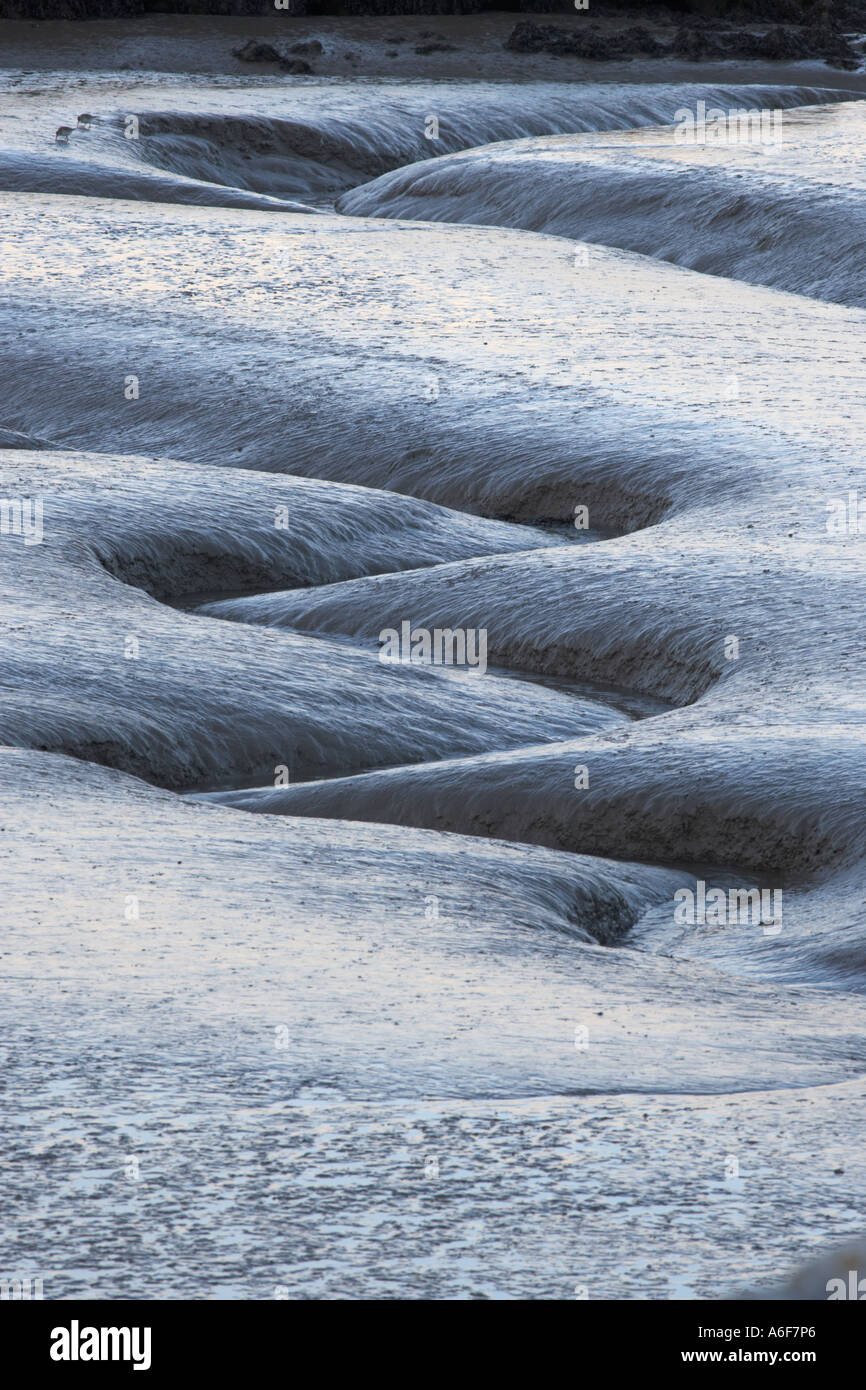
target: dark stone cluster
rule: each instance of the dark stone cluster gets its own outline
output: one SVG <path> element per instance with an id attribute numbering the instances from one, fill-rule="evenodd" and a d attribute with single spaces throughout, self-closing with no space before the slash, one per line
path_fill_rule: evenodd
<path id="1" fill-rule="evenodd" d="M 720 59 L 790 61 L 818 58 L 840 69 L 856 69 L 860 62 L 845 33 L 866 32 L 866 0 L 606 0 L 599 7 L 608 19 L 612 12 L 623 11 L 623 27 L 615 32 L 602 32 L 591 20 L 591 10 L 566 29 L 543 19 L 575 14 L 573 0 L 291 0 L 285 16 L 343 15 L 347 16 L 470 15 L 488 11 L 517 11 L 538 17 L 519 21 L 505 46 L 516 52 L 541 52 L 596 61 L 627 60 L 639 56 L 679 58 L 695 62 Z M 0 0 L 0 19 L 93 19 L 163 13 L 257 16 L 274 12 L 265 0 Z M 304 72 L 304 55 L 265 58 L 252 52 L 270 45 L 250 43 L 240 55 L 244 61 L 276 62 L 290 71 Z M 664 27 L 665 39 L 658 37 L 658 26 Z M 431 45 L 418 51 L 440 51 Z"/>
<path id="2" fill-rule="evenodd" d="M 316 39 L 298 42 L 290 46 L 286 52 L 280 52 L 272 44 L 251 40 L 233 50 L 233 55 L 243 62 L 277 64 L 281 70 L 294 74 L 313 74 L 313 69 L 302 55 L 317 56 L 323 52 L 323 45 Z"/>
<path id="3" fill-rule="evenodd" d="M 505 46 L 513 51 L 531 53 L 543 52 L 562 57 L 574 57 L 592 61 L 629 60 L 636 56 L 666 57 L 697 62 L 707 60 L 744 60 L 789 61 L 820 59 L 839 69 L 854 70 L 860 66 L 859 56 L 840 28 L 831 23 L 796 27 L 776 25 L 762 32 L 731 28 L 704 20 L 700 23 L 680 26 L 670 42 L 662 42 L 644 26 L 634 26 L 612 33 L 601 33 L 596 26 L 564 29 L 555 25 L 523 21 L 517 23 Z"/>

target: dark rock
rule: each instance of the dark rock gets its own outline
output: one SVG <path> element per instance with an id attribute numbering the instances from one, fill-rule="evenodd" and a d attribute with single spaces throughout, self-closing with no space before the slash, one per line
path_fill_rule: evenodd
<path id="1" fill-rule="evenodd" d="M 457 46 L 449 43 L 443 43 L 434 42 L 421 45 L 415 46 L 414 53 L 421 55 L 427 55 L 436 52 L 453 51 L 457 51 Z"/>
<path id="2" fill-rule="evenodd" d="M 289 46 L 288 53 L 310 56 L 320 56 L 324 51 L 323 44 L 316 38 L 297 42 Z"/>
<path id="3" fill-rule="evenodd" d="M 566 30 L 554 25 L 537 25 L 531 21 L 523 21 L 517 24 L 506 42 L 505 47 L 513 51 L 524 52 L 546 52 L 556 56 L 571 56 L 594 61 L 606 61 L 624 56 L 631 50 L 619 34 L 605 36 L 595 27 Z"/>
<path id="4" fill-rule="evenodd" d="M 272 45 L 249 39 L 245 44 L 233 50 L 233 55 L 240 60 L 246 62 L 270 62 L 277 63 L 281 62 L 281 56 Z"/>
<path id="5" fill-rule="evenodd" d="M 520 52 L 543 52 L 554 35 L 563 35 L 564 31 L 549 25 L 537 25 L 530 21 L 522 21 L 517 24 L 507 40 L 505 46 L 509 50 Z"/>
<path id="6" fill-rule="evenodd" d="M 800 61 L 810 59 L 823 59 L 834 66 L 850 70 L 859 67 L 858 55 L 841 32 L 832 27 L 788 28 L 777 25 L 765 32 L 757 33 L 751 31 L 714 28 L 710 31 L 683 27 L 677 32 L 670 52 L 674 56 L 691 61 L 710 59 L 750 59 L 766 61 Z"/>
<path id="7" fill-rule="evenodd" d="M 803 36 L 812 53 L 820 57 L 833 66 L 846 70 L 856 70 L 860 64 L 860 58 L 857 52 L 845 38 L 843 34 L 828 26 L 807 29 Z"/>
<path id="8" fill-rule="evenodd" d="M 594 61 L 606 61 L 623 56 L 624 50 L 618 35 L 608 36 L 602 35 L 595 27 L 565 35 L 564 40 L 555 42 L 548 50 L 552 53 L 578 57 Z"/>
<path id="9" fill-rule="evenodd" d="M 280 58 L 279 64 L 282 71 L 292 74 L 301 75 L 313 75 L 313 70 L 305 60 L 297 58 Z"/>
<path id="10" fill-rule="evenodd" d="M 795 61 L 810 56 L 809 44 L 799 32 L 777 26 L 761 36 L 753 37 L 750 55 L 773 61 Z"/>

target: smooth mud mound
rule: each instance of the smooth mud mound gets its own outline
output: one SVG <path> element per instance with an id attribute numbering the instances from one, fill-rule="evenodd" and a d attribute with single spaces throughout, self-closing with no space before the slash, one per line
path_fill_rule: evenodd
<path id="1" fill-rule="evenodd" d="M 866 103 L 773 112 L 762 106 L 763 96 L 742 91 L 739 108 L 682 106 L 680 123 L 645 131 L 554 137 L 497 144 L 392 173 L 343 195 L 336 206 L 346 214 L 520 227 L 575 240 L 622 247 L 702 271 L 862 308 L 865 304 L 862 269 L 866 260 L 866 183 L 858 155 L 866 130 Z"/>
<path id="2" fill-rule="evenodd" d="M 271 207 L 292 202 L 328 204 L 342 192 L 399 167 L 490 142 L 579 131 L 620 130 L 670 123 L 683 105 L 729 106 L 738 99 L 736 87 L 707 83 L 662 83 L 652 87 L 615 83 L 533 82 L 517 86 L 493 82 L 430 83 L 422 81 L 356 86 L 334 81 L 295 80 L 293 86 L 264 79 L 183 85 L 157 75 L 131 83 L 118 73 L 105 72 L 86 94 L 60 88 L 47 77 L 34 74 L 13 90 L 0 117 L 0 188 L 234 207 Z M 818 101 L 849 101 L 854 93 L 803 86 L 766 84 L 749 89 L 751 102 L 780 111 Z"/>
<path id="3" fill-rule="evenodd" d="M 344 571 L 429 563 L 455 549 L 475 555 L 486 547 L 549 545 L 547 535 L 450 514 L 418 501 L 301 480 L 274 480 L 125 459 L 34 454 L 4 454 L 4 478 L 23 497 L 38 498 L 41 541 L 27 535 L 2 547 L 7 605 L 6 669 L 11 678 L 1 697 L 0 736 L 7 743 L 72 753 L 173 787 L 271 777 L 282 766 L 298 777 L 442 756 L 457 744 L 464 752 L 531 743 L 625 722 L 625 716 L 602 702 L 496 679 L 456 682 L 430 670 L 383 667 L 372 652 L 294 635 L 201 620 L 158 603 L 136 583 L 164 597 L 283 580 L 326 583 Z M 45 607 L 34 612 L 31 589 L 36 564 Z M 135 485 L 117 486 L 115 476 L 134 468 Z"/>

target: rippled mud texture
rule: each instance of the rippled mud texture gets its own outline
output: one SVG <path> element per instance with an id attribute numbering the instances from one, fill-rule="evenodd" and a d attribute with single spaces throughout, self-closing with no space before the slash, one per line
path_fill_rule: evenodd
<path id="1" fill-rule="evenodd" d="M 684 139 L 685 123 L 639 131 L 555 137 L 500 143 L 397 171 L 343 195 L 337 207 L 346 214 L 522 227 L 575 240 L 603 243 L 663 258 L 708 273 L 864 308 L 863 268 L 866 263 L 866 186 L 860 154 L 866 132 L 866 106 L 859 100 L 852 105 L 784 110 L 777 120 L 765 118 L 766 141 L 718 143 Z M 740 111 L 761 111 L 764 96 L 742 92 L 738 99 Z M 729 129 L 737 137 L 742 126 L 738 116 Z M 755 131 L 758 125 L 749 117 L 742 128 Z"/>
<path id="2" fill-rule="evenodd" d="M 732 1285 L 768 1281 L 837 1234 L 856 1232 L 863 1177 L 863 1000 L 802 989 L 733 982 L 711 969 L 581 943 L 603 921 L 620 931 L 634 913 L 670 894 L 673 876 L 665 871 L 425 832 L 207 811 L 119 774 L 51 755 L 6 750 L 2 755 L 16 845 L 40 871 L 13 873 L 6 902 L 8 974 L 20 982 L 8 1004 L 6 1038 L 28 1037 L 8 1075 L 10 1190 L 6 1250 L 17 1268 L 39 1267 L 51 1296 L 272 1298 L 279 1284 L 301 1297 L 569 1297 L 580 1280 L 598 1297 L 720 1297 Z M 33 1041 L 32 1014 L 50 1003 L 52 1028 Z M 37 1197 L 50 1229 L 23 1219 Z M 729 1153 L 741 1154 L 740 1177 L 725 1177 Z M 128 1156 L 139 1157 L 140 1179 L 125 1178 Z M 131 896 L 141 904 L 138 920 L 124 916 Z M 575 1048 L 575 1028 L 586 1028 L 587 1046 Z"/>
<path id="3" fill-rule="evenodd" d="M 390 170 L 488 142 L 574 131 L 626 129 L 670 122 L 683 103 L 731 106 L 742 94 L 725 73 L 720 80 L 636 85 L 618 81 L 586 84 L 552 81 L 512 84 L 471 81 L 433 82 L 421 80 L 352 84 L 326 79 L 287 82 L 270 76 L 243 81 L 236 76 L 179 82 L 176 76 L 149 72 L 128 80 L 110 71 L 58 85 L 54 74 L 10 75 L 8 108 L 0 112 L 0 186 L 10 191 L 83 194 L 87 196 L 309 212 L 309 201 L 328 208 L 340 193 Z M 854 92 L 807 84 L 800 73 L 785 85 L 760 84 L 749 90 L 749 101 L 774 109 L 791 109 L 807 102 L 851 100 Z M 57 130 L 70 131 L 58 141 Z"/>
<path id="4" fill-rule="evenodd" d="M 814 1297 L 862 1235 L 864 1038 L 862 535 L 847 523 L 862 478 L 864 314 L 858 286 L 861 98 L 783 66 L 773 88 L 657 67 L 661 81 L 451 81 L 388 81 L 238 74 L 206 49 L 193 71 L 5 72 L 0 103 L 3 305 L 0 315 L 3 669 L 0 687 L 9 1187 L 0 1273 L 44 1275 L 46 1297 L 557 1298 Z M 781 110 L 798 143 L 766 154 L 670 150 L 676 107 L 701 100 Z M 486 630 L 486 674 L 379 661 L 380 632 L 402 624 Z M 699 885 L 784 890 L 781 928 L 678 925 L 673 895 Z M 14 527 L 14 499 L 40 502 L 40 540 Z M 440 149 L 423 132 L 431 107 L 440 113 Z"/>

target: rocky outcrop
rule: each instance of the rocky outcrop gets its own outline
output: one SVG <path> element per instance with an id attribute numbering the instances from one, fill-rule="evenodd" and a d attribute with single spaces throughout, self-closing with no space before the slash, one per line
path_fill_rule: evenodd
<path id="1" fill-rule="evenodd" d="M 684 59 L 690 61 L 744 59 L 771 61 L 795 61 L 818 59 L 845 71 L 859 68 L 859 56 L 840 29 L 829 23 L 808 27 L 785 27 L 778 25 L 760 34 L 743 29 L 729 29 L 704 21 L 683 24 L 676 32 L 671 43 L 662 42 L 643 26 L 635 26 L 605 35 L 595 26 L 570 30 L 554 25 L 520 20 L 507 40 L 506 47 L 515 52 L 548 54 L 594 61 L 627 60 L 636 55 Z"/>
<path id="2" fill-rule="evenodd" d="M 291 74 L 312 74 L 313 70 L 303 58 L 283 56 L 270 44 L 250 40 L 241 46 L 233 50 L 234 56 L 243 62 L 277 64 L 282 70 Z M 289 53 L 310 52 L 323 52 L 322 44 L 314 40 L 308 43 L 299 43 L 292 46 Z"/>

